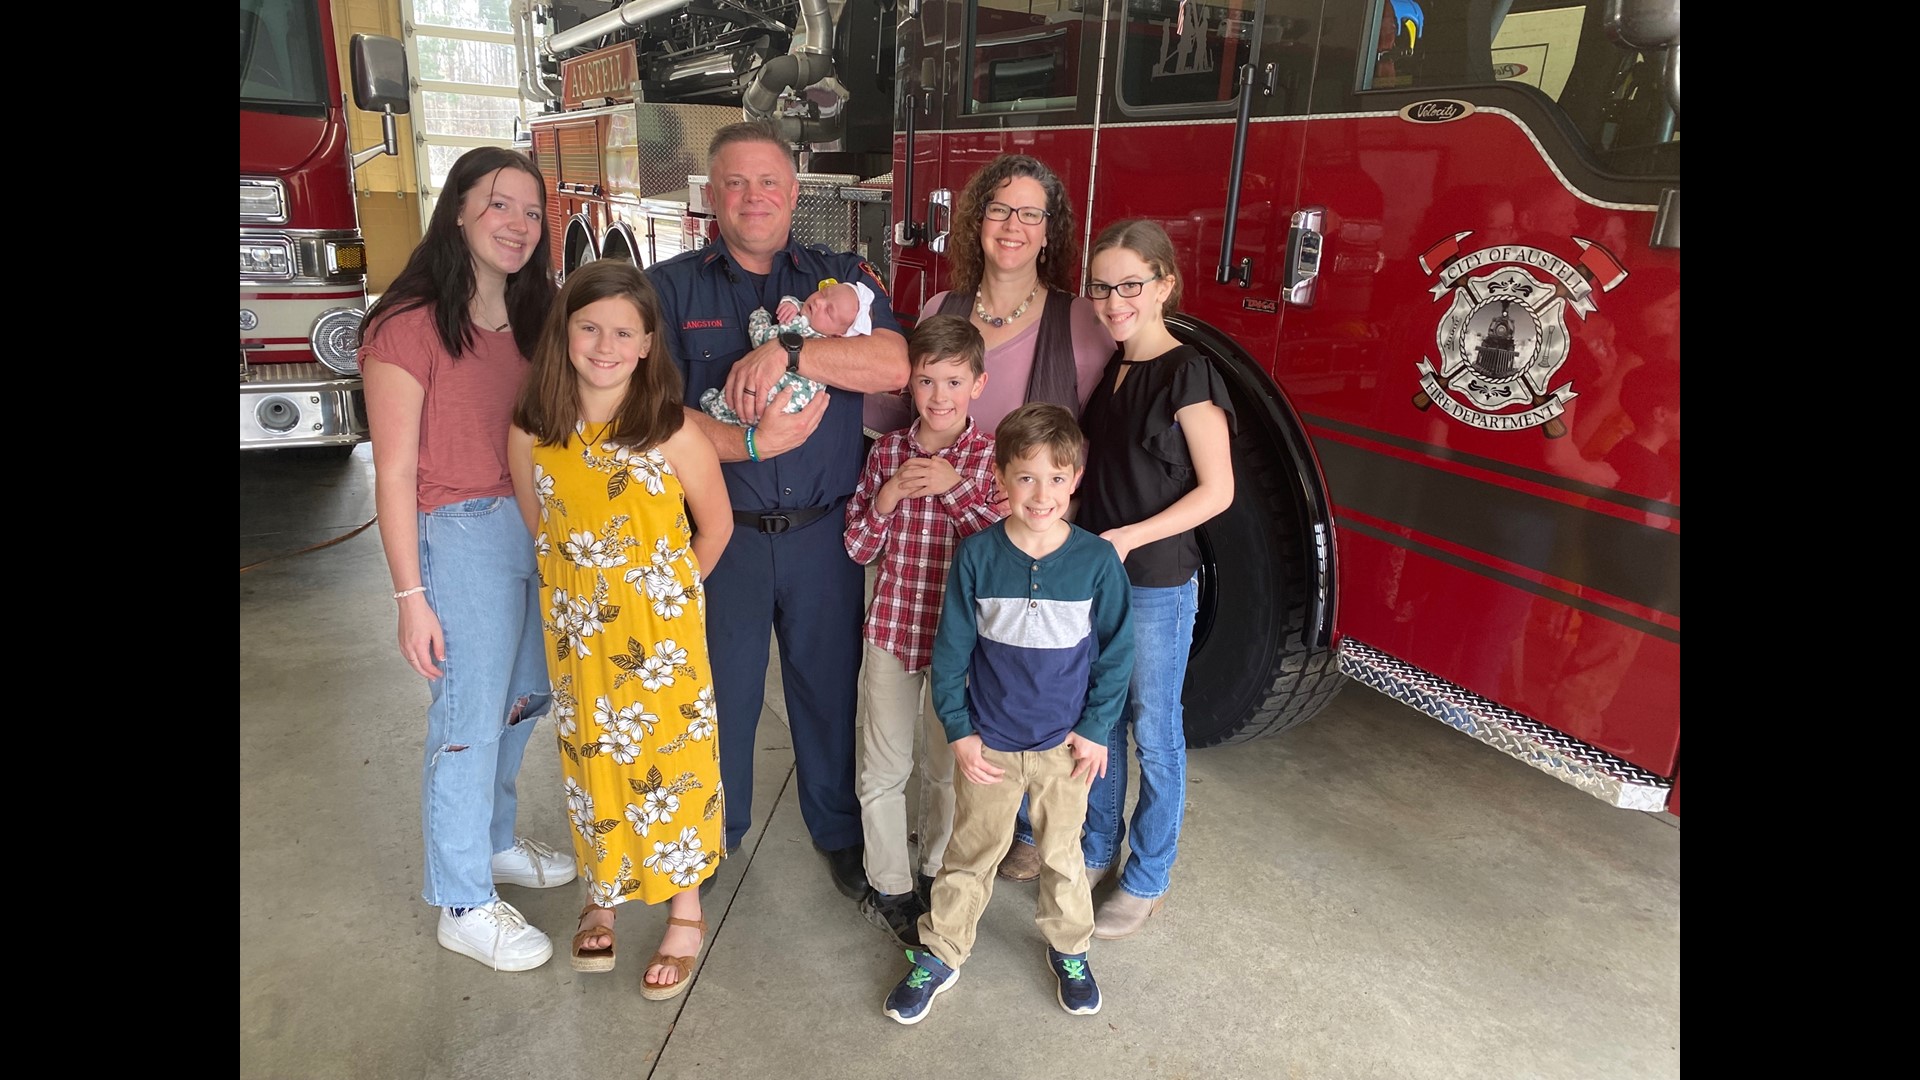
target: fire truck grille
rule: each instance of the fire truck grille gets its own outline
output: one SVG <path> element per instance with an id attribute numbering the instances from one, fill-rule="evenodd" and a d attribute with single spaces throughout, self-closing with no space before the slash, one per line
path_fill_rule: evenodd
<path id="1" fill-rule="evenodd" d="M 317 362 L 299 363 L 258 363 L 248 365 L 243 372 L 242 381 L 254 384 L 289 382 L 309 382 L 338 380 L 342 378 L 340 374 Z"/>

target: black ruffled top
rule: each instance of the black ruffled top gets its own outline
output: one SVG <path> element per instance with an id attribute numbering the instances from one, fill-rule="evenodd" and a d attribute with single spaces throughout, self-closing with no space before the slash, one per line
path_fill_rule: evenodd
<path id="1" fill-rule="evenodd" d="M 1237 423 L 1225 382 L 1205 355 L 1191 346 L 1182 345 L 1150 360 L 1126 361 L 1117 349 L 1084 411 L 1081 424 L 1089 443 L 1088 462 L 1075 523 L 1096 533 L 1149 518 L 1173 504 L 1197 485 L 1197 475 L 1176 415 L 1182 407 L 1209 400 L 1226 412 L 1231 432 Z M 1192 529 L 1135 549 L 1125 561 L 1131 583 L 1140 587 L 1158 588 L 1182 585 L 1199 569 L 1201 555 Z M 1115 384 L 1122 369 L 1132 369 L 1116 391 Z"/>

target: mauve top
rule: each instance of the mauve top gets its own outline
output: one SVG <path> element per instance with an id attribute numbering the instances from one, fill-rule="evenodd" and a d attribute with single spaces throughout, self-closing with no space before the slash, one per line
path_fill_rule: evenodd
<path id="1" fill-rule="evenodd" d="M 417 479 L 417 506 L 423 512 L 473 499 L 514 494 L 507 462 L 507 437 L 516 398 L 530 367 L 511 330 L 495 332 L 473 327 L 472 343 L 456 361 L 446 349 L 435 328 L 430 304 L 384 318 L 362 344 L 361 359 L 390 363 L 411 375 L 426 391 L 420 421 Z"/>
<path id="2" fill-rule="evenodd" d="M 980 398 L 972 402 L 969 412 L 984 432 L 991 433 L 1006 415 L 1025 403 L 1025 391 L 1033 364 L 1040 320 L 1032 317 L 1017 335 L 987 350 L 984 367 L 990 376 Z M 1069 308 L 1079 404 L 1083 410 L 1116 347 L 1090 302 L 1084 296 L 1075 296 Z M 904 427 L 914 419 L 911 397 L 904 391 L 897 394 L 867 394 L 863 421 L 870 434 L 882 434 Z M 938 312 L 948 292 L 943 291 L 930 297 L 921 307 L 923 316 Z M 1037 301 L 1028 314 L 1036 316 L 1042 306 Z"/>

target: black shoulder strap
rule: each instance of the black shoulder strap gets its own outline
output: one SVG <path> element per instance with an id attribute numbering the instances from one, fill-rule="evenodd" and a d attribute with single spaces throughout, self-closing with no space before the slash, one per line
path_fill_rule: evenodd
<path id="1" fill-rule="evenodd" d="M 1080 405 L 1077 387 L 1077 369 L 1073 348 L 1071 321 L 1072 295 L 1049 288 L 1038 331 L 1033 363 L 1025 393 L 1025 402 L 1045 401 L 1063 406 L 1077 417 Z"/>
<path id="2" fill-rule="evenodd" d="M 1072 295 L 1048 287 L 1040 318 L 1033 363 L 1023 398 L 1024 402 L 1046 401 L 1063 406 L 1077 417 L 1080 410 L 1077 383 L 1077 367 L 1073 351 L 1071 316 Z M 971 318 L 977 294 L 949 291 L 936 313 Z"/>

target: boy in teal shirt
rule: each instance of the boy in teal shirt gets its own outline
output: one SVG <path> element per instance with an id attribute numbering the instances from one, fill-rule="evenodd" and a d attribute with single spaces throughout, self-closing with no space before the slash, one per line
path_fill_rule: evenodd
<path id="1" fill-rule="evenodd" d="M 973 945 L 979 916 L 990 899 L 998 863 L 1012 839 L 1015 814 L 1026 796 L 1041 862 L 1037 918 L 1062 1009 L 1081 1016 L 1098 1012 L 1102 1001 L 1085 956 L 1094 926 L 1091 892 L 1079 849 L 1089 784 L 1106 769 L 1106 741 L 1124 706 L 1134 653 L 1130 617 L 1132 588 L 1112 544 L 1065 520 L 1070 500 L 1083 472 L 1083 437 L 1071 414 L 1059 406 L 1035 402 L 1008 414 L 995 433 L 996 477 L 1009 502 L 1006 519 L 961 541 L 953 559 L 934 647 L 931 692 L 956 762 L 954 829 L 931 893 L 931 910 L 919 922 L 920 949 L 906 950 L 913 967 L 888 996 L 884 1014 L 906 1025 L 924 1018 L 934 997 L 952 986 Z"/>

